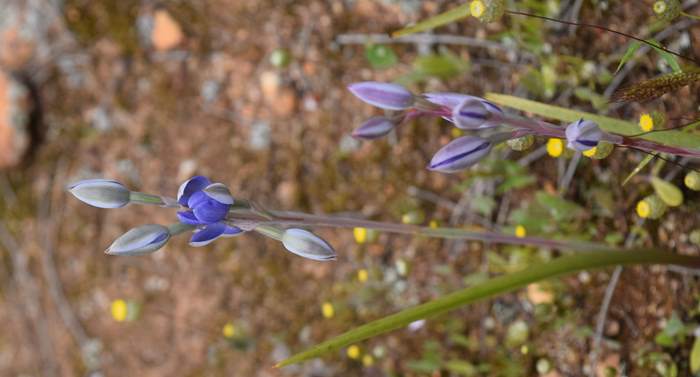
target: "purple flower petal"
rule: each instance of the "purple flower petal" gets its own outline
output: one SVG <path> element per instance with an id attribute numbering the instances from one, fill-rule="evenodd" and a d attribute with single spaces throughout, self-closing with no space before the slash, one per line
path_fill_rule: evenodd
<path id="1" fill-rule="evenodd" d="M 603 136 L 603 132 L 594 121 L 580 119 L 579 121 L 569 124 L 566 129 L 567 147 L 579 151 L 587 151 L 594 147 L 596 147 Z"/>
<path id="2" fill-rule="evenodd" d="M 437 152 L 432 159 L 428 169 L 448 173 L 459 171 L 475 164 L 490 152 L 492 146 L 491 142 L 482 138 L 471 136 L 465 136 L 456 139 L 446 145 Z"/>
<path id="3" fill-rule="evenodd" d="M 183 206 L 187 205 L 189 199 L 192 194 L 198 191 L 201 191 L 211 183 L 208 178 L 201 176 L 194 176 L 182 184 L 179 188 L 177 197 L 177 201 Z"/>
<path id="4" fill-rule="evenodd" d="M 198 191 L 192 194 L 187 203 L 188 207 L 192 210 L 195 216 L 201 223 L 208 224 L 216 223 L 224 219 L 226 216 L 230 207 L 228 204 L 223 204 L 216 200 L 210 197 L 202 191 Z"/>
<path id="5" fill-rule="evenodd" d="M 414 102 L 414 97 L 412 93 L 404 87 L 398 84 L 375 82 L 359 82 L 348 86 L 349 91 L 363 101 L 374 106 L 384 109 L 391 110 L 403 110 L 411 107 Z"/>
<path id="6" fill-rule="evenodd" d="M 222 236 L 225 237 L 231 237 L 236 236 L 243 233 L 243 231 L 240 227 L 226 225 L 225 231 L 224 232 Z"/>
<path id="7" fill-rule="evenodd" d="M 369 140 L 381 137 L 386 135 L 395 127 L 396 123 L 390 119 L 385 117 L 372 117 L 355 130 L 353 132 L 352 136 L 356 138 Z"/>
<path id="8" fill-rule="evenodd" d="M 176 215 L 181 223 L 189 225 L 201 225 L 201 223 L 196 217 L 192 211 L 179 211 Z"/>
<path id="9" fill-rule="evenodd" d="M 431 92 L 429 93 L 424 93 L 423 97 L 430 102 L 442 106 L 452 109 L 469 99 L 475 99 L 481 101 L 488 109 L 492 113 L 497 114 L 501 114 L 504 112 L 499 107 L 491 102 L 479 97 L 459 93 L 443 92 Z"/>
<path id="10" fill-rule="evenodd" d="M 198 247 L 207 245 L 215 240 L 219 237 L 223 235 L 226 229 L 226 225 L 222 223 L 214 223 L 206 226 L 200 230 L 196 231 L 192 236 L 190 240 L 190 245 L 194 247 Z"/>
<path id="11" fill-rule="evenodd" d="M 226 186 L 221 183 L 215 183 L 208 186 L 202 190 L 206 195 L 213 199 L 222 204 L 232 205 L 234 203 L 234 199 L 231 194 L 229 190 Z"/>

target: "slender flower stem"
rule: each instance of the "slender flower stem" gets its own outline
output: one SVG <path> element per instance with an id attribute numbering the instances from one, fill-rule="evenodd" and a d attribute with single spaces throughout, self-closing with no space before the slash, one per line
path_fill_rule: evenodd
<path id="1" fill-rule="evenodd" d="M 521 238 L 496 232 L 484 231 L 470 231 L 454 228 L 434 228 L 382 222 L 340 217 L 308 214 L 296 212 L 280 211 L 269 211 L 275 218 L 268 221 L 260 221 L 259 224 L 273 224 L 283 226 L 302 226 L 348 228 L 361 227 L 391 233 L 440 238 L 445 239 L 459 239 L 517 245 L 528 245 L 565 250 L 590 251 L 605 249 L 610 250 L 611 246 L 589 242 L 566 240 L 554 240 L 537 237 L 525 237 Z"/>
<path id="2" fill-rule="evenodd" d="M 176 200 L 171 198 L 162 196 L 132 191 L 130 194 L 130 202 L 135 204 L 156 205 L 163 207 L 172 208 L 180 208 L 181 206 Z"/>

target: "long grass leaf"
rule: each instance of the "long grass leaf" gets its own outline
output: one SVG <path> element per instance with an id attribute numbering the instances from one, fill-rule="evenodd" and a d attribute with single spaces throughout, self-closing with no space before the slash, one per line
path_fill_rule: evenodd
<path id="1" fill-rule="evenodd" d="M 457 291 L 434 300 L 365 324 L 314 346 L 307 350 L 292 356 L 276 365 L 282 367 L 301 362 L 324 355 L 369 338 L 394 330 L 402 328 L 415 321 L 439 315 L 471 303 L 521 288 L 534 282 L 590 269 L 619 265 L 640 264 L 670 264 L 688 266 L 700 266 L 700 257 L 685 256 L 663 251 L 644 249 L 637 249 L 622 252 L 610 251 L 603 251 L 585 254 L 577 254 L 560 257 L 550 262 L 533 266 L 521 271 L 493 278 L 483 283 Z"/>

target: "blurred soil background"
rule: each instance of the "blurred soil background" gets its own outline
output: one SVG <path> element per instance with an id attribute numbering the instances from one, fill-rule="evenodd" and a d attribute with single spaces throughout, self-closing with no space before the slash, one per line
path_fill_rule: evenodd
<path id="1" fill-rule="evenodd" d="M 699 320 L 697 272 L 656 267 L 624 269 L 613 294 L 599 342 L 595 341 L 597 317 L 612 271 L 594 271 L 536 285 L 360 344 L 356 349 L 280 370 L 271 367 L 281 359 L 349 328 L 498 274 L 548 260 L 553 252 L 476 243 L 448 242 L 383 234 L 359 244 L 350 230 L 319 230 L 340 254 L 336 263 L 306 261 L 254 234 L 222 240 L 203 248 L 191 248 L 183 236 L 150 257 L 112 258 L 102 252 L 120 234 L 143 223 L 169 224 L 177 220 L 171 210 L 133 206 L 115 210 L 98 210 L 73 199 L 64 189 L 69 182 L 92 177 L 113 178 L 138 191 L 174 196 L 180 183 L 196 173 L 228 185 L 236 197 L 251 199 L 272 209 L 361 214 L 374 220 L 428 222 L 511 232 L 518 223 L 511 214 L 533 202 L 539 193 L 562 195 L 580 209 L 574 219 L 546 214 L 540 235 L 562 234 L 617 244 L 634 234 L 634 245 L 659 246 L 690 254 L 699 251 L 688 235 L 698 227 L 698 194 L 686 193 L 686 204 L 658 221 L 640 222 L 633 211 L 636 201 L 650 192 L 640 177 L 622 188 L 620 183 L 643 156 L 631 151 L 617 151 L 607 160 L 585 162 L 562 191 L 561 177 L 568 160 L 547 157 L 539 140 L 534 152 L 499 151 L 488 164 L 519 160 L 530 183 L 502 190 L 503 174 L 437 174 L 424 169 L 432 154 L 455 135 L 448 125 L 438 120 L 419 120 L 386 139 L 358 143 L 348 134 L 375 111 L 350 95 L 344 87 L 353 81 L 390 81 L 415 71 L 419 57 L 444 52 L 466 64 L 455 75 L 429 74 L 409 84 L 414 90 L 457 91 L 479 95 L 490 91 L 531 97 L 595 112 L 590 103 L 574 93 L 570 80 L 559 80 L 542 95 L 527 85 L 530 72 L 548 66 L 565 75 L 567 63 L 552 63 L 554 53 L 592 63 L 593 78 L 584 78 L 592 92 L 603 93 L 609 83 L 596 82 L 597 76 L 613 71 L 628 42 L 608 33 L 543 25 L 545 54 L 536 54 L 496 39 L 485 44 L 408 43 L 392 45 L 398 59 L 386 69 L 372 68 L 364 45 L 338 41 L 340 34 L 386 33 L 456 5 L 449 1 L 292 1 L 228 0 L 173 1 L 123 0 L 1 0 L 0 13 L 0 376 L 535 376 L 627 375 L 656 376 L 664 365 L 688 376 L 691 335 L 666 346 L 654 340 L 672 318 L 685 324 Z M 552 1 L 559 17 L 573 17 L 637 34 L 652 16 L 650 3 L 641 1 Z M 676 117 L 698 112 L 697 88 L 690 86 L 650 104 L 632 104 L 605 111 L 634 122 L 647 105 Z M 512 21 L 486 26 L 471 18 L 440 29 L 438 33 L 483 39 L 506 32 Z M 688 21 L 663 41 L 700 59 L 700 26 Z M 625 84 L 659 73 L 655 58 L 644 56 L 624 79 Z M 588 366 L 594 353 L 598 355 L 595 370 Z"/>

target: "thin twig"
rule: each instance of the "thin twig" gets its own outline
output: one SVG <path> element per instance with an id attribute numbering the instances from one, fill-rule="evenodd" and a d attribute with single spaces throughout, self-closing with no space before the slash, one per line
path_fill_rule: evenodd
<path id="1" fill-rule="evenodd" d="M 385 34 L 369 34 L 351 33 L 349 34 L 341 34 L 336 37 L 336 42 L 341 45 L 356 44 L 364 45 L 373 43 L 380 44 L 389 44 L 393 43 L 408 44 L 445 44 L 478 47 L 500 50 L 508 52 L 517 52 L 514 47 L 507 46 L 499 43 L 490 41 L 483 39 L 455 35 L 422 33 L 393 38 Z"/>

